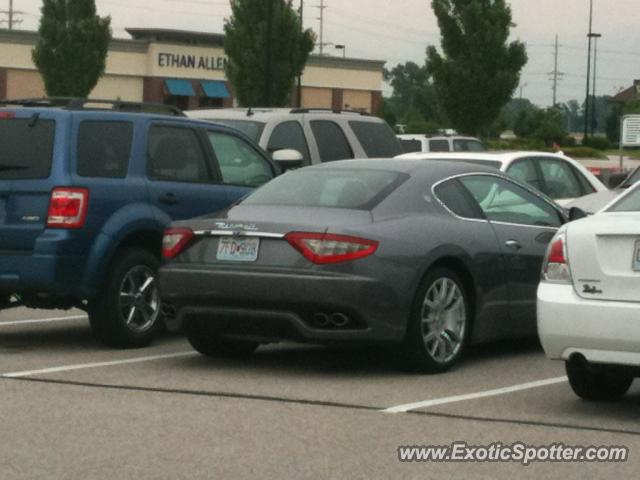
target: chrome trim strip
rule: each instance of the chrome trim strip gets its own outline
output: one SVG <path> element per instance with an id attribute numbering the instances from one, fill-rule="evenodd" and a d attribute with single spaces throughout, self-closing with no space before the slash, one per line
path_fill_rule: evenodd
<path id="1" fill-rule="evenodd" d="M 201 236 L 243 236 L 250 237 L 267 238 L 280 239 L 285 237 L 285 234 L 265 232 L 251 231 L 243 231 L 221 230 L 197 230 L 199 231 L 194 231 L 194 235 Z"/>

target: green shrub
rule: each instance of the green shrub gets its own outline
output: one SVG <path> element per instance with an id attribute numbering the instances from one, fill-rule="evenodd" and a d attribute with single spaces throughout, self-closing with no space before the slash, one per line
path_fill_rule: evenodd
<path id="1" fill-rule="evenodd" d="M 590 147 L 580 146 L 582 147 L 575 147 L 563 148 L 563 153 L 569 157 L 578 158 L 590 158 L 605 159 L 608 157 L 600 151 Z"/>
<path id="2" fill-rule="evenodd" d="M 601 136 L 593 136 L 591 137 L 587 137 L 583 142 L 583 146 L 590 147 L 599 150 L 605 150 L 610 148 L 610 143 L 607 137 Z"/>
<path id="3" fill-rule="evenodd" d="M 487 140 L 487 148 L 490 150 L 545 150 L 545 145 L 542 140 L 531 138 L 515 138 L 517 139 L 501 140 Z"/>

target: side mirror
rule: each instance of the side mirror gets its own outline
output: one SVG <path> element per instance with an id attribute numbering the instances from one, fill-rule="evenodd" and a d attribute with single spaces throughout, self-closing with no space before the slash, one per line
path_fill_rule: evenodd
<path id="1" fill-rule="evenodd" d="M 272 157 L 273 161 L 277 163 L 282 169 L 284 171 L 301 167 L 304 159 L 302 155 L 299 151 L 292 149 L 282 149 L 273 152 Z"/>
<path id="2" fill-rule="evenodd" d="M 569 211 L 569 221 L 573 221 L 578 220 L 584 218 L 586 218 L 588 215 L 585 211 L 577 207 L 571 207 Z"/>

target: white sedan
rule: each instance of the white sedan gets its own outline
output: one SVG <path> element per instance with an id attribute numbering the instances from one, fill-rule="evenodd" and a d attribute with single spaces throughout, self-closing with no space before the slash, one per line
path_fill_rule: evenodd
<path id="1" fill-rule="evenodd" d="M 564 155 L 541 152 L 521 152 L 491 153 L 466 152 L 446 153 L 425 153 L 419 152 L 400 155 L 396 158 L 435 160 L 446 160 L 472 162 L 496 168 L 519 180 L 532 186 L 545 194 L 563 206 L 575 199 L 587 195 L 608 190 L 606 186 L 582 165 L 576 161 Z"/>
<path id="2" fill-rule="evenodd" d="M 542 278 L 537 291 L 537 310 L 538 332 L 548 358 L 565 361 L 568 378 L 575 393 L 584 399 L 595 400 L 606 400 L 619 398 L 627 392 L 634 378 L 640 376 L 640 183 L 595 215 L 563 226 L 550 243 L 543 265 Z"/>

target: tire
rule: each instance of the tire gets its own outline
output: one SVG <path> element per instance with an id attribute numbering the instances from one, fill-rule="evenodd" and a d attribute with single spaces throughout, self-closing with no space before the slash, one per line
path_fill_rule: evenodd
<path id="1" fill-rule="evenodd" d="M 157 274 L 160 260 L 148 251 L 138 248 L 130 248 L 117 253 L 96 298 L 89 306 L 89 318 L 94 335 L 107 346 L 122 348 L 136 348 L 148 345 L 155 336 L 160 324 L 160 301 L 157 284 Z"/>
<path id="2" fill-rule="evenodd" d="M 614 368 L 601 366 L 594 366 L 583 360 L 570 360 L 564 363 L 570 385 L 575 394 L 585 400 L 596 401 L 610 401 L 617 400 L 624 396 L 632 384 L 634 377 L 627 373 Z"/>
<path id="3" fill-rule="evenodd" d="M 185 326 L 186 335 L 189 342 L 196 351 L 205 356 L 215 358 L 243 357 L 251 355 L 258 347 L 260 343 L 247 340 L 238 340 L 226 338 L 211 330 L 204 321 L 194 319 L 187 322 Z"/>
<path id="4" fill-rule="evenodd" d="M 458 275 L 449 268 L 435 268 L 427 274 L 417 292 L 408 326 L 401 356 L 405 368 L 422 373 L 441 373 L 450 369 L 461 357 L 465 348 L 470 331 L 471 319 L 471 312 L 468 295 Z"/>

